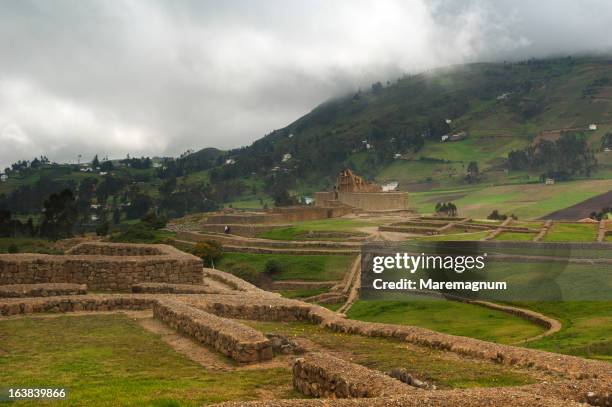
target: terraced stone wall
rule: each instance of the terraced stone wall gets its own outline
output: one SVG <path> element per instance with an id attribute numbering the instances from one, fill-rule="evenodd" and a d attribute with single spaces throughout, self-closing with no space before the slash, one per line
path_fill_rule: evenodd
<path id="1" fill-rule="evenodd" d="M 86 284 L 91 290 L 112 291 L 130 291 L 133 284 L 144 282 L 151 282 L 185 284 L 198 284 L 202 282 L 202 264 L 201 259 L 166 245 L 140 245 L 97 243 L 87 243 L 77 246 L 66 255 L 26 254 L 0 254 L 0 285 L 13 284 L 63 283 Z M 135 256 L 134 253 L 143 253 Z"/>
<path id="2" fill-rule="evenodd" d="M 272 344 L 264 335 L 252 328 L 240 323 L 208 313 L 174 300 L 160 299 L 153 304 L 153 312 L 155 317 L 177 330 L 191 337 L 204 344 L 211 346 L 221 353 L 241 363 L 248 363 L 268 360 L 273 357 Z"/>
<path id="3" fill-rule="evenodd" d="M 293 382 L 295 389 L 308 396 L 331 398 L 349 398 L 378 397 L 412 392 L 417 390 L 395 379 L 378 372 L 324 353 L 310 353 L 301 358 L 295 359 L 293 366 Z"/>

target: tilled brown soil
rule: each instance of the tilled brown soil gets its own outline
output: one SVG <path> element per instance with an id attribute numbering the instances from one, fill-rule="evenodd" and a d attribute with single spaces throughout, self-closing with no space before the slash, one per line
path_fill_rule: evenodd
<path id="1" fill-rule="evenodd" d="M 603 208 L 612 206 L 612 190 L 588 199 L 572 206 L 556 211 L 542 217 L 541 219 L 562 220 L 578 220 L 586 218 L 593 212 L 598 212 Z"/>

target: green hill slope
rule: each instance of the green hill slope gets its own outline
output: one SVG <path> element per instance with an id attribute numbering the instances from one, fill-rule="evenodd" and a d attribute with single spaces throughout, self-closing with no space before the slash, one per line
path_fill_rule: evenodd
<path id="1" fill-rule="evenodd" d="M 400 79 L 392 83 L 372 85 L 372 89 L 327 102 L 284 128 L 275 131 L 246 148 L 229 152 L 236 161 L 233 173 L 263 172 L 272 169 L 293 173 L 308 184 L 321 184 L 321 177 L 329 177 L 342 167 L 348 166 L 371 178 L 401 180 L 403 185 L 424 182 L 436 185 L 456 184 L 464 178 L 467 162 L 476 161 L 491 183 L 530 181 L 529 174 L 519 172 L 506 174 L 503 165 L 509 151 L 526 147 L 545 131 L 568 129 L 583 131 L 594 145 L 599 145 L 602 135 L 612 129 L 612 82 L 609 78 L 612 66 L 610 60 L 589 58 L 565 58 L 549 60 L 538 60 L 509 64 L 473 64 L 440 69 Z M 455 142 L 441 142 L 441 136 L 467 131 L 468 138 Z M 598 123 L 599 129 L 593 132 L 586 131 L 590 123 Z M 603 175 L 610 170 L 604 161 Z M 546 136 L 554 139 L 554 132 Z M 292 158 L 283 160 L 289 153 Z"/>

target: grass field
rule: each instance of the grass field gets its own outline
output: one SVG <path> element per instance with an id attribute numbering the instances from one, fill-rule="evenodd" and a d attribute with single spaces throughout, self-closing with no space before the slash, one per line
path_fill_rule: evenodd
<path id="1" fill-rule="evenodd" d="M 411 203 L 420 213 L 433 213 L 436 202 L 443 201 L 452 201 L 457 205 L 460 215 L 476 218 L 484 218 L 496 209 L 501 213 L 517 215 L 520 220 L 539 218 L 557 210 L 573 205 L 612 189 L 612 180 L 585 180 L 566 182 L 560 182 L 553 185 L 544 185 L 540 183 L 492 186 L 488 185 L 477 185 L 434 191 L 410 193 Z"/>
<path id="2" fill-rule="evenodd" d="M 284 297 L 287 298 L 305 298 L 321 294 L 328 291 L 326 288 L 310 288 L 306 289 L 302 289 L 282 290 L 277 291 Z"/>
<path id="3" fill-rule="evenodd" d="M 225 253 L 217 266 L 220 270 L 230 269 L 232 264 L 241 263 L 246 263 L 252 266 L 259 272 L 263 272 L 265 264 L 272 259 L 280 263 L 283 267 L 283 271 L 277 274 L 272 277 L 276 280 L 330 281 L 341 280 L 345 272 L 347 272 L 351 264 L 354 259 L 350 256 L 329 255 L 306 255 L 270 254 L 234 253 Z"/>
<path id="4" fill-rule="evenodd" d="M 551 242 L 564 241 L 572 241 L 576 242 L 585 241 L 596 241 L 597 233 L 597 224 L 576 224 L 554 223 L 552 227 L 543 238 L 543 241 Z"/>
<path id="5" fill-rule="evenodd" d="M 275 229 L 261 233 L 258 237 L 276 240 L 308 240 L 304 235 L 310 232 L 350 232 L 357 233 L 359 228 L 377 225 L 379 223 L 359 219 L 345 218 L 330 218 L 326 219 L 307 221 L 297 223 L 291 227 Z"/>
<path id="6" fill-rule="evenodd" d="M 125 315 L 109 315 L 81 316 L 65 316 L 50 318 L 25 318 L 0 321 L 0 341 L 3 353 L 0 358 L 0 382 L 3 387 L 62 387 L 68 389 L 69 396 L 68 400 L 49 403 L 55 406 L 83 406 L 87 405 L 106 406 L 197 406 L 228 400 L 258 399 L 258 391 L 272 393 L 277 397 L 287 398 L 300 397 L 292 389 L 290 372 L 285 368 L 243 369 L 238 372 L 232 371 L 207 370 L 173 350 L 156 335 L 146 331 Z M 37 406 L 43 404 L 37 401 L 25 401 L 11 404 L 17 406 Z"/>
<path id="7" fill-rule="evenodd" d="M 480 231 L 476 232 L 461 233 L 447 234 L 443 234 L 421 237 L 416 238 L 415 240 L 426 241 L 463 241 L 480 240 L 488 235 L 491 231 Z"/>
<path id="8" fill-rule="evenodd" d="M 519 303 L 518 305 L 532 309 L 557 319 L 562 323 L 561 331 L 551 336 L 530 343 L 525 346 L 544 350 L 597 359 L 612 361 L 612 301 L 581 301 L 579 302 L 557 302 Z"/>
<path id="9" fill-rule="evenodd" d="M 7 253 L 10 246 L 16 245 L 19 253 L 34 253 L 57 254 L 62 254 L 62 251 L 57 248 L 49 241 L 45 239 L 29 238 L 0 238 L 0 253 Z"/>
<path id="10" fill-rule="evenodd" d="M 487 386 L 508 386 L 526 384 L 534 381 L 528 373 L 519 373 L 497 364 L 453 357 L 441 351 L 419 347 L 392 339 L 367 337 L 355 335 L 331 332 L 316 325 L 301 323 L 243 321 L 248 324 L 263 332 L 277 333 L 290 337 L 305 337 L 323 348 L 344 354 L 356 363 L 384 372 L 397 367 L 407 367 L 417 377 L 434 383 L 441 388 L 461 388 Z"/>
<path id="11" fill-rule="evenodd" d="M 501 233 L 492 240 L 509 241 L 532 241 L 537 234 L 530 233 L 510 232 L 506 231 Z"/>
<path id="12" fill-rule="evenodd" d="M 348 312 L 349 318 L 365 321 L 419 326 L 455 335 L 466 336 L 502 343 L 514 343 L 538 335 L 544 331 L 541 327 L 512 315 L 478 306 L 458 302 L 423 298 L 412 301 L 357 301 Z"/>

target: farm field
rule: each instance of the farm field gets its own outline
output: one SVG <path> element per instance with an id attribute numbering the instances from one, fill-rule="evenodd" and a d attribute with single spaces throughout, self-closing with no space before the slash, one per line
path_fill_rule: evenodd
<path id="1" fill-rule="evenodd" d="M 451 301 L 431 299 L 425 297 L 408 301 L 357 301 L 348 312 L 348 318 L 366 321 L 418 326 L 455 335 L 467 336 L 494 342 L 511 344 L 538 335 L 544 331 L 541 327 L 512 315 L 474 305 Z"/>
<path id="2" fill-rule="evenodd" d="M 552 227 L 545 236 L 543 240 L 548 242 L 569 241 L 595 241 L 597 234 L 597 224 L 574 224 L 554 223 Z"/>
<path id="3" fill-rule="evenodd" d="M 536 219 L 558 210 L 578 203 L 612 189 L 612 180 L 582 180 L 557 183 L 553 185 L 533 184 L 527 184 L 492 186 L 467 186 L 463 188 L 411 193 L 410 198 L 413 206 L 421 213 L 432 213 L 437 202 L 453 201 L 457 206 L 460 215 L 475 218 L 485 218 L 495 209 L 507 214 L 514 214 L 521 220 Z"/>

